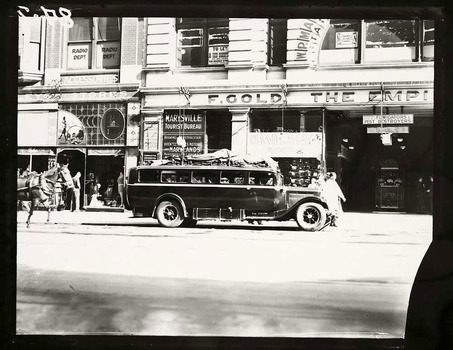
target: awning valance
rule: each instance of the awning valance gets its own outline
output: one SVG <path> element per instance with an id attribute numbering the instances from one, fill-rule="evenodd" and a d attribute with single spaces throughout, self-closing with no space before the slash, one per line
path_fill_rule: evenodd
<path id="1" fill-rule="evenodd" d="M 55 154 L 54 150 L 47 148 L 18 148 L 18 155 L 40 155 L 55 156 Z"/>
<path id="2" fill-rule="evenodd" d="M 95 156 L 93 155 L 102 156 L 120 156 L 125 154 L 125 153 L 123 149 L 107 149 L 101 148 L 99 149 L 88 149 L 88 153 L 89 157 L 90 155 Z"/>

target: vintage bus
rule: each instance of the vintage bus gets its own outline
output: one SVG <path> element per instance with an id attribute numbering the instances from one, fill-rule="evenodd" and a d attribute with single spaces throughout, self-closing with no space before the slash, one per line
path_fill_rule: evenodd
<path id="1" fill-rule="evenodd" d="M 161 226 L 172 227 L 195 225 L 198 220 L 238 220 L 251 222 L 255 220 L 273 220 L 284 221 L 294 219 L 301 229 L 309 231 L 319 230 L 325 225 L 327 214 L 327 205 L 321 200 L 319 190 L 311 188 L 284 186 L 282 174 L 274 169 L 251 166 L 229 166 L 225 165 L 211 166 L 189 165 L 149 165 L 133 167 L 129 170 L 125 185 L 125 207 L 136 216 L 156 218 Z"/>

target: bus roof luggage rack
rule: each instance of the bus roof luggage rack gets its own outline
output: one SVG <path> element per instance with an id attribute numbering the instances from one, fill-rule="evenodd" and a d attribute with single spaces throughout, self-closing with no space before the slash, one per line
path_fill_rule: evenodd
<path id="1" fill-rule="evenodd" d="M 278 163 L 270 157 L 247 155 L 243 155 L 233 154 L 229 149 L 222 149 L 213 153 L 194 155 L 190 155 L 183 158 L 179 157 L 172 157 L 160 160 L 153 161 L 152 165 L 201 165 L 205 166 L 214 165 L 241 166 L 253 166 L 259 168 L 270 168 L 276 171 L 280 171 Z"/>

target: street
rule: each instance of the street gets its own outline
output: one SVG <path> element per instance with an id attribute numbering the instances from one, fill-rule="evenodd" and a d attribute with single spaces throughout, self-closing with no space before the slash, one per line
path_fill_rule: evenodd
<path id="1" fill-rule="evenodd" d="M 30 229 L 25 227 L 25 212 L 19 212 L 17 246 L 17 333 L 22 334 L 94 334 L 263 336 L 320 337 L 370 337 L 374 338 L 403 337 L 407 305 L 413 280 L 432 237 L 432 217 L 427 215 L 376 214 L 346 213 L 341 228 L 327 228 L 321 232 L 300 232 L 294 222 L 271 222 L 258 225 L 238 223 L 201 222 L 195 228 L 160 228 L 155 220 L 131 218 L 130 213 L 52 213 L 50 224 L 45 223 L 46 212 L 35 212 Z"/>

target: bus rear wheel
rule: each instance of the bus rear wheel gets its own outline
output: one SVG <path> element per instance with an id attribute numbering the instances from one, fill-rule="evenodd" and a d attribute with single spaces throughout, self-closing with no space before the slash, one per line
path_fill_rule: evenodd
<path id="1" fill-rule="evenodd" d="M 320 230 L 323 226 L 326 220 L 326 211 L 319 203 L 307 202 L 309 203 L 304 203 L 299 206 L 296 212 L 296 221 L 300 228 L 306 231 L 316 231 Z"/>
<path id="2" fill-rule="evenodd" d="M 181 205 L 175 200 L 165 200 L 158 204 L 156 212 L 156 216 L 159 224 L 165 227 L 178 227 L 182 224 L 184 219 Z"/>

